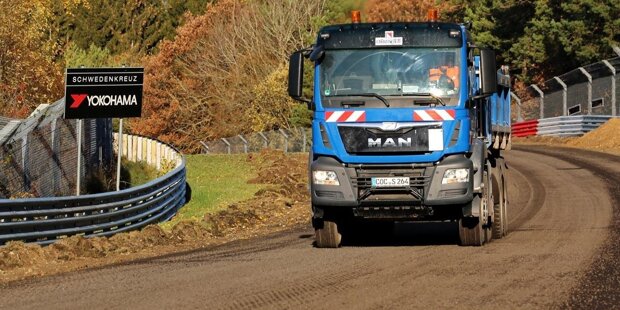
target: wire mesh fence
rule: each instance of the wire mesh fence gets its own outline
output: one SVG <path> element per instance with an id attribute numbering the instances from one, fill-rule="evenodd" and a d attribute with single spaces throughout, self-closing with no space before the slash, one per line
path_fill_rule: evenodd
<path id="1" fill-rule="evenodd" d="M 620 112 L 620 104 L 617 99 L 620 95 L 620 90 L 618 86 L 618 74 L 620 74 L 620 56 L 581 67 L 546 81 L 538 85 L 531 85 L 524 90 L 516 94 L 517 98 L 513 101 L 517 106 L 513 108 L 512 121 L 529 120 L 561 116 L 578 115 L 606 115 L 617 116 Z"/>
<path id="2" fill-rule="evenodd" d="M 0 198 L 50 197 L 74 195 L 76 191 L 77 177 L 77 143 L 76 120 L 67 120 L 63 119 L 64 109 L 64 100 L 60 100 L 50 105 L 42 105 L 25 120 L 18 120 L 0 119 Z M 83 127 L 81 171 L 81 190 L 86 188 L 87 177 L 98 171 L 100 167 L 109 166 L 112 158 L 112 124 L 110 119 L 85 119 L 83 123 Z"/>
<path id="3" fill-rule="evenodd" d="M 283 129 L 272 131 L 258 132 L 244 135 L 240 135 L 209 141 L 201 141 L 203 153 L 212 154 L 231 154 L 256 152 L 266 148 L 279 149 L 285 152 L 305 152 L 309 150 L 311 145 L 311 128 L 292 128 L 290 129 Z"/>

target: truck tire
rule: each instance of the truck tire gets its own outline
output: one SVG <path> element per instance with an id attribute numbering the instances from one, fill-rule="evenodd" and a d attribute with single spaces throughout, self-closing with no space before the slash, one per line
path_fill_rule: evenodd
<path id="1" fill-rule="evenodd" d="M 479 218 L 475 217 L 461 217 L 459 220 L 459 231 L 460 245 L 465 246 L 482 246 L 485 242 L 486 236 L 485 229 L 482 223 Z"/>
<path id="2" fill-rule="evenodd" d="M 504 178 L 500 170 L 497 167 L 494 171 L 494 177 L 497 181 L 498 187 L 497 193 L 499 197 L 494 202 L 493 232 L 493 238 L 500 239 L 507 235 L 507 190 Z"/>
<path id="3" fill-rule="evenodd" d="M 323 220 L 323 227 L 315 229 L 315 243 L 317 248 L 336 248 L 340 246 L 342 237 L 338 230 L 338 226 L 336 222 L 327 220 Z"/>
<path id="4" fill-rule="evenodd" d="M 479 199 L 472 200 L 472 209 L 475 208 L 479 210 L 479 217 L 461 217 L 459 220 L 459 232 L 460 244 L 463 246 L 482 246 L 485 242 L 490 242 L 492 238 L 491 215 L 488 209 L 493 201 L 493 188 L 491 176 L 488 171 L 491 171 L 491 167 L 487 165 L 483 175 L 483 180 L 485 180 L 485 184 L 483 192 Z"/>

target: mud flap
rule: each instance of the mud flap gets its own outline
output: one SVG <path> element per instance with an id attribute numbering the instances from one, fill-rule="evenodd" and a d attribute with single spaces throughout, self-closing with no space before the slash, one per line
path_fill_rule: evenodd
<path id="1" fill-rule="evenodd" d="M 471 203 L 469 203 L 466 205 L 462 207 L 462 212 L 464 217 L 479 217 L 480 215 L 480 211 L 481 199 L 479 195 L 475 195 L 474 198 Z"/>

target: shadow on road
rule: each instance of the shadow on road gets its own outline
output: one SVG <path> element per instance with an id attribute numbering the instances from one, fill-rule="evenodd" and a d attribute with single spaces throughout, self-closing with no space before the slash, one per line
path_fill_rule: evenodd
<path id="1" fill-rule="evenodd" d="M 342 246 L 376 247 L 387 246 L 391 247 L 400 246 L 452 245 L 458 245 L 459 241 L 458 232 L 458 224 L 455 222 L 400 222 L 393 225 L 384 225 L 380 223 L 362 225 L 353 230 L 346 231 L 343 237 Z M 308 239 L 314 237 L 311 235 L 300 235 L 299 238 Z"/>

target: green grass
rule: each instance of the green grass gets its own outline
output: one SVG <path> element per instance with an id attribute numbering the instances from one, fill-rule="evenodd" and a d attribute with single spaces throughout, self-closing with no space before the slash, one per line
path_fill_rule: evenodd
<path id="1" fill-rule="evenodd" d="M 125 181 L 131 185 L 131 187 L 135 187 L 149 182 L 155 179 L 159 176 L 156 168 L 142 161 L 138 162 L 134 162 L 127 160 L 123 157 L 122 163 L 122 167 L 124 171 L 121 172 L 121 180 Z"/>
<path id="2" fill-rule="evenodd" d="M 246 155 L 190 155 L 186 157 L 187 161 L 187 181 L 191 187 L 192 193 L 190 202 L 181 208 L 174 220 L 163 224 L 163 227 L 168 228 L 172 227 L 175 223 L 181 220 L 192 219 L 201 219 L 207 213 L 215 212 L 224 208 L 231 203 L 249 199 L 260 189 L 265 187 L 265 185 L 255 184 L 247 184 L 248 181 L 256 176 L 256 172 L 253 166 L 246 161 Z"/>

